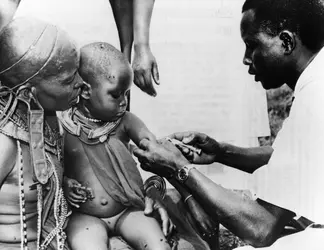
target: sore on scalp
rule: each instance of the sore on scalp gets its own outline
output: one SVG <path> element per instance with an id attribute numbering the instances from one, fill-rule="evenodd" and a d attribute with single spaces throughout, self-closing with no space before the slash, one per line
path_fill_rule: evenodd
<path id="1" fill-rule="evenodd" d="M 108 79 L 115 79 L 115 73 L 114 69 L 118 67 L 125 67 L 125 66 L 129 67 L 129 64 L 126 58 L 120 51 L 110 44 L 103 42 L 96 42 L 86 45 L 81 48 L 80 62 L 79 73 L 83 80 L 90 84 L 92 83 L 91 79 L 94 79 L 99 76 L 102 76 Z"/>

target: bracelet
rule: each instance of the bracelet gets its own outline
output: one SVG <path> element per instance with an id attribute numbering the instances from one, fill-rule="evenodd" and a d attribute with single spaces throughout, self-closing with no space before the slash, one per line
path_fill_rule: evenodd
<path id="1" fill-rule="evenodd" d="M 191 193 L 190 195 L 189 195 L 184 199 L 184 203 L 186 203 L 186 202 L 189 198 L 193 196 Z"/>

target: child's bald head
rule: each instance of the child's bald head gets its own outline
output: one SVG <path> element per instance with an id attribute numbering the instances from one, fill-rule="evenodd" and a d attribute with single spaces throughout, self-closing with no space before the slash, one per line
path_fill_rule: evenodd
<path id="1" fill-rule="evenodd" d="M 81 48 L 79 73 L 83 79 L 84 83 L 81 94 L 81 101 L 79 106 L 88 112 L 90 116 L 103 121 L 114 121 L 122 117 L 126 110 L 127 104 L 127 98 L 133 79 L 133 72 L 128 61 L 124 55 L 114 47 L 107 43 L 100 42 L 87 45 Z"/>
<path id="2" fill-rule="evenodd" d="M 125 75 L 132 75 L 132 70 L 128 61 L 124 55 L 118 50 L 113 46 L 107 43 L 103 42 L 97 42 L 86 45 L 81 48 L 81 52 L 79 72 L 84 81 L 92 85 L 98 82 L 97 79 L 107 79 L 112 82 L 115 82 L 120 74 Z"/>

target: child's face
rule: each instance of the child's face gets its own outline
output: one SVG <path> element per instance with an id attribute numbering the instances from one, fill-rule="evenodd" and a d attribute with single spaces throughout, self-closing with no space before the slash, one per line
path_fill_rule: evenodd
<path id="1" fill-rule="evenodd" d="M 126 110 L 127 104 L 127 96 L 129 92 L 133 79 L 133 75 L 132 71 L 130 67 L 129 67 L 125 69 L 119 69 L 114 72 L 109 76 L 98 76 L 95 80 L 97 83 L 91 86 L 98 86 L 93 88 L 92 89 L 91 96 L 87 107 L 93 117 L 105 121 L 114 121 L 123 116 Z"/>

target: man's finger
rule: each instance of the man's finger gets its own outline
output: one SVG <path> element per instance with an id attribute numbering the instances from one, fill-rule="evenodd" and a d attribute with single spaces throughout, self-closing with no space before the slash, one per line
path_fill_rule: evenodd
<path id="1" fill-rule="evenodd" d="M 180 145 L 176 145 L 177 148 L 181 150 L 179 151 L 181 151 L 183 155 L 187 157 L 191 152 L 191 150 L 186 147 Z"/>
<path id="2" fill-rule="evenodd" d="M 149 152 L 146 151 L 138 148 L 135 148 L 133 152 L 134 156 L 138 158 L 138 160 L 141 164 L 145 164 L 146 163 L 149 161 L 150 156 Z"/>
<path id="3" fill-rule="evenodd" d="M 172 138 L 170 139 L 175 139 L 181 141 L 182 141 L 183 137 L 183 132 L 175 132 L 177 133 L 173 133 L 166 137 Z"/>
<path id="4" fill-rule="evenodd" d="M 139 166 L 145 171 L 150 171 L 150 166 L 147 164 L 143 163 Z"/>
<path id="5" fill-rule="evenodd" d="M 210 232 L 209 231 L 205 223 L 203 222 L 198 222 L 199 224 L 201 235 L 202 237 L 206 239 L 207 238 L 208 238 Z"/>
<path id="6" fill-rule="evenodd" d="M 188 131 L 184 132 L 178 132 L 174 133 L 169 136 L 171 139 L 175 139 L 183 142 L 184 138 L 191 137 L 193 133 L 194 132 Z"/>
<path id="7" fill-rule="evenodd" d="M 134 148 L 133 152 L 134 156 L 138 157 L 136 158 L 141 158 L 145 152 L 145 151 L 139 148 Z"/>
<path id="8" fill-rule="evenodd" d="M 196 140 L 196 137 L 194 133 L 190 133 L 190 134 L 188 133 L 187 135 L 183 137 L 182 142 L 186 144 L 194 144 Z"/>
<path id="9" fill-rule="evenodd" d="M 156 62 L 154 62 L 152 66 L 152 75 L 154 82 L 158 85 L 160 85 L 160 81 L 159 74 L 158 66 Z"/>
<path id="10" fill-rule="evenodd" d="M 144 150 L 145 150 L 149 149 L 150 141 L 149 140 L 145 138 L 146 139 L 142 139 L 139 143 L 139 147 Z"/>

